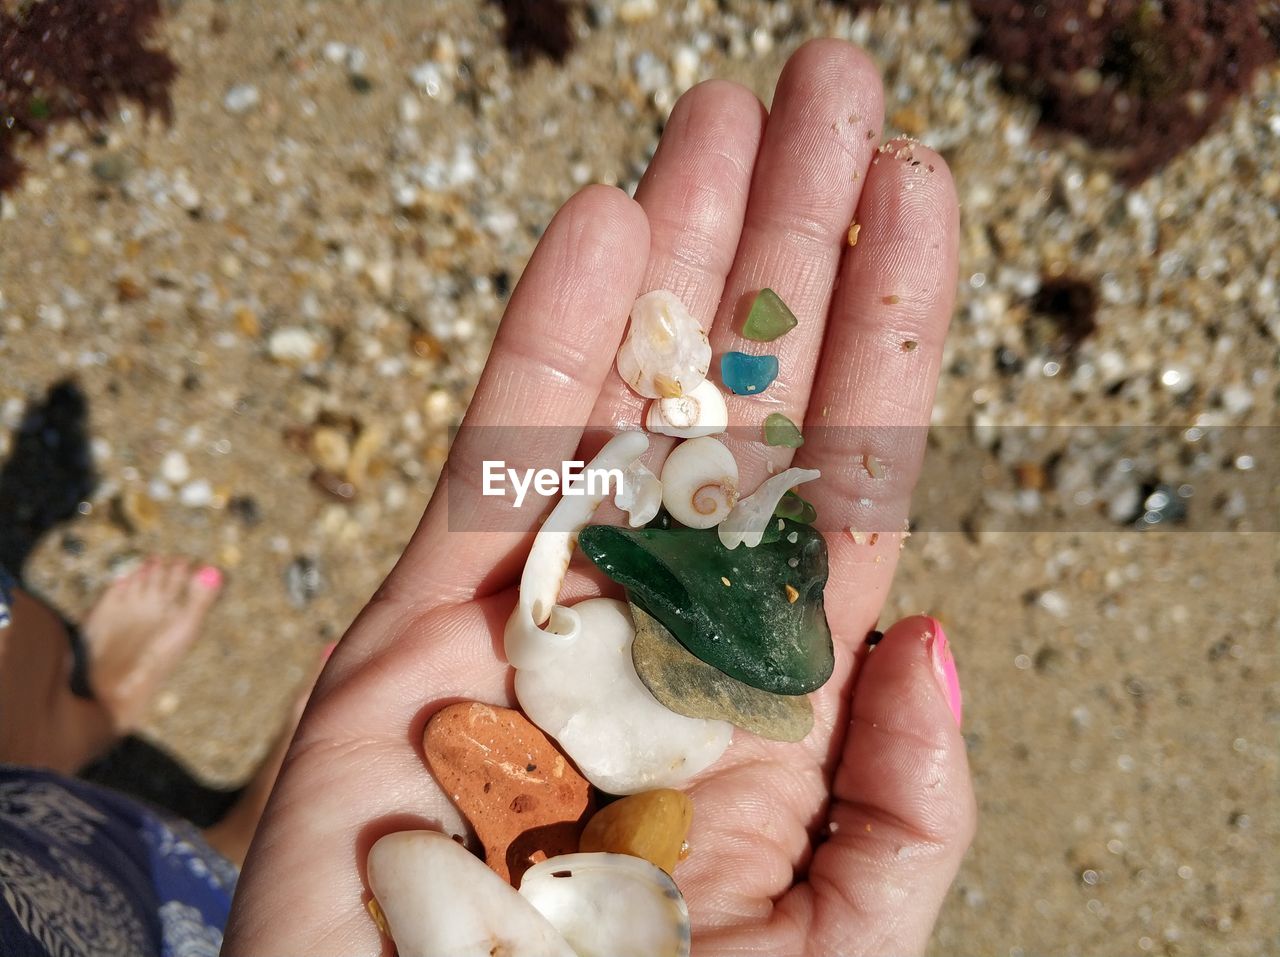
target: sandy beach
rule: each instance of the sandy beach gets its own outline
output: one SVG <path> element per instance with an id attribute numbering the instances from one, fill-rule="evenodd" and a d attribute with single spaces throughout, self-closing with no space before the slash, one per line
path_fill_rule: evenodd
<path id="1" fill-rule="evenodd" d="M 494 3 L 171 2 L 155 40 L 178 66 L 169 125 L 129 103 L 96 131 L 65 124 L 20 155 L 26 175 L 0 202 L 0 459 L 5 465 L 3 560 L 74 618 L 109 579 L 154 553 L 196 556 L 224 567 L 229 582 L 205 635 L 157 702 L 146 737 L 214 789 L 240 785 L 268 749 L 320 649 L 341 635 L 399 554 L 429 498 L 511 290 L 554 209 L 586 182 L 634 189 L 679 93 L 709 76 L 738 80 L 766 100 L 786 56 L 810 36 L 839 36 L 864 46 L 885 73 L 886 136 L 907 132 L 937 148 L 953 167 L 962 206 L 960 287 L 912 533 L 881 622 L 924 610 L 945 622 L 964 683 L 966 736 L 980 804 L 980 829 L 934 935 L 933 954 L 1262 955 L 1280 951 L 1280 515 L 1275 410 L 1280 381 L 1280 72 L 1273 62 L 1199 141 L 1140 184 L 1127 184 L 1104 155 L 1070 135 L 1041 127 L 1036 103 L 1002 84 L 998 65 L 971 54 L 978 26 L 966 4 L 929 1 L 864 9 L 814 0 L 596 0 L 574 8 L 566 57 L 518 59 L 502 44 L 503 14 Z"/>

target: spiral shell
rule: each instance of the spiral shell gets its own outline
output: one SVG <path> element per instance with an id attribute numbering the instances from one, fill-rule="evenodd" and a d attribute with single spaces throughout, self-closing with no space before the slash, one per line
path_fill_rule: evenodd
<path id="1" fill-rule="evenodd" d="M 711 357 L 711 348 L 700 324 L 673 293 L 658 290 L 645 294 L 636 300 L 631 311 L 628 334 L 617 354 L 617 369 L 624 381 L 640 395 L 650 398 L 677 398 L 694 389 L 705 380 Z"/>
<path id="2" fill-rule="evenodd" d="M 664 506 L 675 520 L 688 527 L 701 529 L 715 526 L 726 518 L 737 502 L 739 471 L 732 454 L 723 444 L 714 438 L 704 436 L 683 442 L 671 452 L 663 466 L 661 477 Z"/>
<path id="3" fill-rule="evenodd" d="M 723 433 L 728 427 L 728 413 L 725 399 L 720 391 L 710 379 L 705 379 L 702 383 L 677 398 L 663 398 L 654 400 L 649 406 L 644 427 L 650 432 L 682 438 L 692 438 Z"/>

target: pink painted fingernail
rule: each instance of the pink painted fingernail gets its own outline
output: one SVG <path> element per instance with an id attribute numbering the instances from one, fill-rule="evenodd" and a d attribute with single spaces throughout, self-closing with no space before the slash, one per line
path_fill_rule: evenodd
<path id="1" fill-rule="evenodd" d="M 221 571 L 217 567 L 211 566 L 204 566 L 196 573 L 195 578 L 196 583 L 205 588 L 210 589 L 218 588 L 223 583 L 223 576 Z"/>
<path id="2" fill-rule="evenodd" d="M 932 636 L 929 640 L 929 654 L 935 677 L 947 700 L 957 724 L 961 725 L 962 715 L 962 695 L 956 665 L 944 629 L 938 620 L 930 617 Z"/>
<path id="3" fill-rule="evenodd" d="M 335 641 L 328 644 L 322 649 L 321 656 L 322 662 L 327 662 L 332 655 L 338 644 L 339 643 Z"/>

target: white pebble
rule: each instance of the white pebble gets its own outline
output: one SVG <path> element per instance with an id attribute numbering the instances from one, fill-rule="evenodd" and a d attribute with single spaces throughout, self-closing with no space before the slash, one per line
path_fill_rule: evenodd
<path id="1" fill-rule="evenodd" d="M 10 429 L 17 429 L 25 414 L 26 404 L 22 398 L 12 397 L 5 401 L 0 410 L 0 423 Z"/>
<path id="2" fill-rule="evenodd" d="M 398 104 L 398 111 L 401 122 L 407 124 L 413 124 L 419 121 L 422 115 L 422 111 L 418 101 L 415 97 L 409 94 L 405 94 L 400 97 Z"/>
<path id="3" fill-rule="evenodd" d="M 161 461 L 161 475 L 165 481 L 175 486 L 187 481 L 190 476 L 190 469 L 186 458 L 181 451 L 174 450 L 167 453 Z"/>
<path id="4" fill-rule="evenodd" d="M 697 52 L 689 46 L 681 46 L 676 49 L 673 58 L 672 69 L 676 85 L 682 89 L 686 89 L 694 84 L 698 78 L 699 64 L 699 58 Z"/>
<path id="5" fill-rule="evenodd" d="M 320 343 L 312 333 L 300 327 L 284 327 L 273 332 L 268 341 L 268 353 L 276 362 L 301 364 L 317 359 L 320 352 Z"/>
<path id="6" fill-rule="evenodd" d="M 658 5 L 656 0 L 623 0 L 618 9 L 618 16 L 623 22 L 628 24 L 640 22 L 654 16 L 658 11 Z"/>
<path id="7" fill-rule="evenodd" d="M 1242 385 L 1229 385 L 1222 390 L 1222 399 L 1223 405 L 1228 412 L 1234 415 L 1240 415 L 1250 410 L 1253 405 L 1253 399 L 1251 391 Z"/>
<path id="8" fill-rule="evenodd" d="M 1070 612 L 1070 603 L 1060 592 L 1048 590 L 1039 595 L 1038 603 L 1042 609 L 1055 617 L 1064 618 Z"/>
<path id="9" fill-rule="evenodd" d="M 1173 365 L 1164 369 L 1160 377 L 1161 385 L 1177 395 L 1185 392 L 1193 386 L 1193 380 L 1189 370 L 1181 366 Z"/>
<path id="10" fill-rule="evenodd" d="M 428 61 L 413 68 L 409 73 L 410 80 L 421 92 L 432 98 L 439 96 L 443 88 L 444 78 L 440 69 L 435 63 Z"/>
<path id="11" fill-rule="evenodd" d="M 205 507 L 211 504 L 213 500 L 213 491 L 209 481 L 202 479 L 191 482 L 184 486 L 179 493 L 179 503 L 188 508 L 196 508 Z"/>
<path id="12" fill-rule="evenodd" d="M 200 208 L 202 201 L 201 193 L 184 177 L 179 177 L 173 185 L 172 196 L 175 203 L 186 212 L 195 212 Z"/>
<path id="13" fill-rule="evenodd" d="M 260 101 L 260 94 L 256 86 L 245 84 L 239 84 L 231 87 L 227 92 L 224 98 L 224 107 L 233 114 L 243 114 L 256 107 Z"/>

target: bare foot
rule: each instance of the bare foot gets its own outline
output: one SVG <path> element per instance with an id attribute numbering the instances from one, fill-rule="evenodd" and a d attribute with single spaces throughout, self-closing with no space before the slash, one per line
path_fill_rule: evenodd
<path id="1" fill-rule="evenodd" d="M 214 566 L 204 566 L 194 572 L 185 560 L 152 558 L 133 573 L 107 587 L 80 626 L 90 657 L 89 678 L 95 696 L 110 716 L 115 733 L 126 734 L 139 726 L 156 691 L 195 639 L 204 618 L 221 588 L 222 573 Z"/>
<path id="2" fill-rule="evenodd" d="M 204 835 L 209 844 L 238 866 L 242 866 L 293 737 L 315 683 L 335 645 L 329 645 L 324 650 L 314 672 L 305 683 L 272 749 L 235 803 L 218 823 L 206 829 Z"/>

